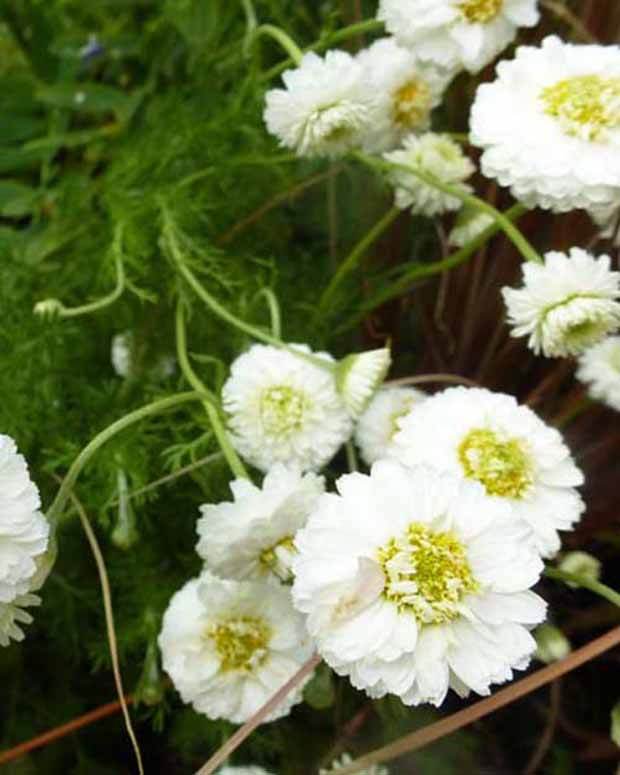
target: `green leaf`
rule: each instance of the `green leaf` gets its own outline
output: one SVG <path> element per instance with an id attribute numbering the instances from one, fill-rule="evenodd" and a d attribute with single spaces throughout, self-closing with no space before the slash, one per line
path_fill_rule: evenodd
<path id="1" fill-rule="evenodd" d="M 16 217 L 22 217 L 31 214 L 36 208 L 36 204 L 39 196 L 39 192 L 31 187 L 16 181 L 4 180 L 0 180 L 0 215 L 7 218 Z"/>
<path id="2" fill-rule="evenodd" d="M 69 109 L 81 112 L 92 113 L 113 113 L 119 121 L 125 121 L 130 118 L 142 97 L 141 93 L 129 94 L 113 87 L 97 83 L 81 83 L 65 83 L 41 88 L 36 93 L 37 98 L 42 102 L 53 107 Z"/>

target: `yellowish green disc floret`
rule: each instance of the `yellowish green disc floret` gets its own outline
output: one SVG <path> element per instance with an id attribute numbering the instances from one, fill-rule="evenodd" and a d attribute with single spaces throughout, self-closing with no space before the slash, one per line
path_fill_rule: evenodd
<path id="1" fill-rule="evenodd" d="M 264 661 L 267 655 L 267 648 L 271 635 L 270 628 L 261 619 L 250 617 L 241 617 L 218 622 L 211 625 L 204 635 L 213 641 L 224 671 L 239 671 L 248 672 L 253 670 Z"/>
<path id="2" fill-rule="evenodd" d="M 378 559 L 386 579 L 383 597 L 396 604 L 400 612 L 411 612 L 421 625 L 447 622 L 459 616 L 459 604 L 464 596 L 477 590 L 478 586 L 468 562 L 464 546 L 452 532 L 436 532 L 421 523 L 412 522 L 402 536 L 394 538 L 378 550 Z"/>
<path id="3" fill-rule="evenodd" d="M 543 89 L 540 96 L 546 113 L 559 121 L 564 131 L 569 135 L 579 137 L 583 139 L 600 141 L 606 139 L 609 130 L 620 129 L 620 77 L 607 78 L 600 75 L 584 75 L 563 79 Z"/>
<path id="4" fill-rule="evenodd" d="M 489 428 L 472 429 L 459 445 L 458 457 L 466 477 L 480 482 L 485 488 L 488 494 L 508 498 L 519 499 L 524 497 L 534 481 L 532 462 L 522 439 L 506 437 Z"/>
<path id="5" fill-rule="evenodd" d="M 302 391 L 287 385 L 273 385 L 264 391 L 260 400 L 260 412 L 263 428 L 267 433 L 282 436 L 290 435 L 301 429 L 304 421 L 304 415 L 311 403 L 309 396 Z"/>
<path id="6" fill-rule="evenodd" d="M 463 0 L 459 3 L 458 8 L 464 19 L 468 22 L 473 24 L 478 23 L 486 24 L 494 20 L 501 12 L 503 5 L 503 0 Z"/>

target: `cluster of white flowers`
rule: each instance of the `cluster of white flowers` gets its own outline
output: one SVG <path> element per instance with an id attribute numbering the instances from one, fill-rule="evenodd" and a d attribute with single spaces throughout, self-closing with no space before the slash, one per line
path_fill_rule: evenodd
<path id="1" fill-rule="evenodd" d="M 20 626 L 32 622 L 32 617 L 23 609 L 40 604 L 39 598 L 32 593 L 38 586 L 37 579 L 38 563 L 47 549 L 49 534 L 49 525 L 39 510 L 40 502 L 38 490 L 30 478 L 26 461 L 18 452 L 14 440 L 5 435 L 0 435 L 0 645 L 7 646 L 11 639 L 19 641 L 25 637 Z"/>
<path id="2" fill-rule="evenodd" d="M 590 348 L 580 357 L 577 378 L 588 386 L 589 393 L 593 398 L 601 401 L 613 409 L 620 411 L 620 336 L 610 337 Z"/>

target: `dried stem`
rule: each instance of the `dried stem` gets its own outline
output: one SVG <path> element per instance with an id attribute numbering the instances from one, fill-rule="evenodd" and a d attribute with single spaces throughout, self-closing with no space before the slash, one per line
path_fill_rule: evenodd
<path id="1" fill-rule="evenodd" d="M 439 383 L 461 384 L 473 387 L 479 387 L 479 383 L 464 376 L 448 374 L 437 373 L 435 374 L 429 374 L 407 377 L 393 380 L 386 382 L 386 386 L 400 386 L 424 384 Z"/>

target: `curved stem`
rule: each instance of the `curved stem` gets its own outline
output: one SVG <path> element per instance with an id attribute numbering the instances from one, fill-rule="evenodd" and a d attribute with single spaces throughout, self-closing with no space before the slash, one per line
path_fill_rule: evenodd
<path id="1" fill-rule="evenodd" d="M 384 30 L 384 23 L 375 19 L 371 19 L 360 22 L 358 22 L 322 37 L 308 47 L 303 50 L 303 53 L 323 51 L 338 43 L 363 34 L 369 32 L 374 32 Z M 264 80 L 269 80 L 279 75 L 296 62 L 293 58 L 289 58 L 270 69 L 263 76 Z"/>
<path id="2" fill-rule="evenodd" d="M 261 36 L 267 36 L 272 38 L 277 41 L 287 54 L 294 64 L 299 65 L 304 54 L 290 36 L 279 27 L 269 24 L 264 24 L 255 28 L 251 36 L 247 41 L 247 46 L 249 46 Z"/>
<path id="3" fill-rule="evenodd" d="M 52 317 L 72 318 L 92 313 L 111 305 L 121 296 L 124 291 L 126 283 L 122 252 L 122 226 L 118 224 L 116 231 L 112 249 L 114 254 L 116 270 L 116 285 L 113 291 L 107 295 L 95 301 L 76 307 L 66 307 L 59 299 L 48 299 L 38 302 L 34 308 L 35 314 Z"/>
<path id="4" fill-rule="evenodd" d="M 358 243 L 339 266 L 317 304 L 316 315 L 317 320 L 324 313 L 331 302 L 339 286 L 345 277 L 353 271 L 371 246 L 399 216 L 401 212 L 398 208 L 393 207 L 382 217 Z"/>
<path id="5" fill-rule="evenodd" d="M 203 395 L 197 392 L 184 392 L 156 401 L 140 408 L 128 414 L 116 421 L 99 433 L 86 445 L 73 462 L 64 478 L 56 496 L 47 512 L 47 517 L 54 529 L 66 505 L 72 490 L 81 472 L 98 450 L 108 441 L 122 431 L 134 424 L 144 419 L 184 404 L 205 399 Z"/>
<path id="6" fill-rule="evenodd" d="M 244 44 L 244 51 L 246 55 L 252 43 L 252 39 L 258 25 L 257 17 L 252 0 L 241 0 L 242 5 L 246 16 L 246 34 Z"/>
<path id="7" fill-rule="evenodd" d="M 176 337 L 177 355 L 180 367 L 183 374 L 192 387 L 205 396 L 203 403 L 216 438 L 224 456 L 233 474 L 238 478 L 250 478 L 242 462 L 233 447 L 219 415 L 218 407 L 215 402 L 215 398 L 202 382 L 193 370 L 188 358 L 185 323 L 182 300 L 177 302 L 176 321 Z"/>
<path id="8" fill-rule="evenodd" d="M 258 299 L 262 297 L 266 300 L 269 309 L 271 322 L 271 331 L 273 336 L 279 340 L 282 338 L 282 330 L 280 306 L 277 298 L 274 292 L 269 288 L 264 287 L 258 292 L 255 298 Z"/>
<path id="9" fill-rule="evenodd" d="M 491 205 L 478 197 L 469 193 L 459 186 L 444 182 L 435 176 L 411 165 L 393 163 L 381 160 L 356 152 L 353 156 L 368 166 L 388 172 L 398 169 L 413 175 L 429 185 L 446 194 L 460 200 L 465 204 L 490 216 L 506 234 L 526 260 L 543 264 L 543 259 L 521 232 L 506 216 Z"/>
<path id="10" fill-rule="evenodd" d="M 480 387 L 480 383 L 464 376 L 440 373 L 435 373 L 401 378 L 387 381 L 384 383 L 386 387 L 390 387 L 439 383 L 444 383 L 462 385 L 467 385 L 471 387 Z"/>
<path id="11" fill-rule="evenodd" d="M 544 574 L 549 578 L 556 580 L 563 581 L 589 590 L 610 602 L 615 606 L 620 607 L 620 593 L 600 582 L 580 575 L 561 570 L 554 567 L 547 567 Z"/>

